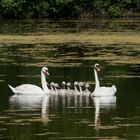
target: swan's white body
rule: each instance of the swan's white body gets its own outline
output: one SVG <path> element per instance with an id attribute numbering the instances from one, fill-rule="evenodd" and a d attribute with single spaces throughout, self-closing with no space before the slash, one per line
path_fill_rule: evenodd
<path id="1" fill-rule="evenodd" d="M 95 64 L 94 67 L 95 82 L 95 89 L 93 93 L 92 92 L 91 96 L 113 96 L 116 92 L 116 86 L 114 85 L 111 86 L 113 87 L 100 87 L 100 82 L 99 84 L 98 76 L 97 72 L 100 71 L 99 64 Z"/>
<path id="2" fill-rule="evenodd" d="M 12 91 L 16 94 L 25 94 L 30 95 L 37 94 L 41 95 L 39 94 L 49 94 L 50 92 L 50 90 L 48 89 L 45 75 L 49 75 L 48 70 L 48 68 L 44 67 L 43 67 L 41 71 L 41 78 L 42 88 L 39 87 L 35 85 L 29 84 L 23 84 L 19 86 L 15 87 L 15 88 L 10 85 L 8 85 Z"/>

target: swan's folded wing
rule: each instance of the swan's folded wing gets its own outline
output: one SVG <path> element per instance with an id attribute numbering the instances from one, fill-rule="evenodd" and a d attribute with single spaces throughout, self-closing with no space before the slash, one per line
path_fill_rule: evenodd
<path id="1" fill-rule="evenodd" d="M 16 88 L 16 89 L 20 95 L 20 93 L 23 94 L 30 94 L 43 93 L 43 90 L 39 87 L 35 85 L 29 84 L 23 84 L 21 85 L 17 87 Z"/>
<path id="2" fill-rule="evenodd" d="M 114 95 L 116 91 L 114 87 L 100 87 L 100 92 L 101 96 L 110 96 Z"/>

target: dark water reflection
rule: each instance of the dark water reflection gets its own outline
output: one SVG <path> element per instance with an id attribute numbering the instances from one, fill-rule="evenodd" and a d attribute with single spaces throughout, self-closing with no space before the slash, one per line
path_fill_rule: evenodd
<path id="1" fill-rule="evenodd" d="M 6 21 L 0 21 L 0 30 L 2 34 L 20 34 L 24 35 L 34 33 L 41 34 L 44 32 L 50 32 L 50 33 L 54 32 L 58 33 L 56 32 L 74 33 L 83 31 L 92 30 L 96 32 L 97 31 L 102 31 L 100 32 L 109 31 L 117 31 L 115 32 L 121 31 L 128 32 L 132 31 L 139 32 L 140 30 L 140 23 L 139 18 L 133 18 L 129 19 L 125 18 L 124 19 L 104 20 L 106 19 L 94 20 L 89 19 L 77 20 L 58 20 L 60 19 L 52 20 L 16 20 L 10 21 L 12 20 Z"/>
<path id="2" fill-rule="evenodd" d="M 139 54 L 140 48 L 140 44 L 125 44 L 99 45 L 87 43 L 69 42 L 70 43 L 48 44 L 0 44 L 0 92 L 1 96 L 0 103 L 0 139 L 6 140 L 11 140 L 15 139 L 19 140 L 58 139 L 83 139 L 140 139 L 140 96 L 139 92 L 140 74 L 140 58 Z M 95 62 L 100 63 L 102 71 L 100 72 L 99 77 L 102 85 L 110 86 L 114 83 L 117 87 L 117 92 L 115 97 L 107 98 L 94 98 L 83 96 L 58 96 L 54 95 L 48 96 L 22 96 L 14 95 L 8 87 L 8 84 L 15 86 L 25 83 L 35 84 L 41 87 L 40 80 L 40 71 L 42 66 L 48 66 L 50 75 L 47 79 L 48 83 L 54 81 L 61 85 L 62 81 L 70 82 L 79 81 L 91 84 L 89 90 L 93 91 L 95 84 L 94 80 L 93 67 Z M 24 21 L 9 23 L 1 22 L 0 30 L 2 34 L 23 34 L 25 35 L 33 32 L 40 33 L 44 31 L 57 32 L 78 32 L 82 30 L 92 29 L 100 31 L 106 31 L 110 30 L 115 31 L 124 31 L 128 32 L 134 30 L 139 33 L 139 20 L 132 21 L 134 22 L 108 21 L 104 21 L 98 26 L 99 21 L 95 24 L 89 20 L 86 24 L 82 21 L 68 21 L 61 22 L 59 21 L 55 23 L 51 21 L 48 22 L 44 21 L 30 22 Z"/>
<path id="3" fill-rule="evenodd" d="M 58 95 L 44 96 L 33 96 L 30 98 L 25 95 L 15 95 L 10 97 L 9 101 L 10 105 L 10 110 L 6 110 L 8 117 L 3 119 L 7 120 L 5 124 L 5 132 L 8 129 L 9 133 L 8 134 L 9 138 L 13 136 L 13 132 L 15 134 L 19 133 L 27 137 L 37 138 L 62 139 L 87 139 L 105 137 L 104 135 L 100 136 L 96 135 L 99 133 L 100 129 L 104 131 L 114 129 L 118 129 L 118 127 L 114 126 L 112 122 L 108 125 L 107 121 L 105 124 L 101 121 L 105 121 L 102 117 L 103 113 L 107 117 L 112 112 L 112 117 L 114 117 L 113 112 L 115 112 L 116 104 L 116 97 L 93 98 L 81 96 L 62 96 Z M 15 138 L 20 140 L 20 136 L 16 135 Z M 25 125 L 26 129 L 30 132 L 25 133 Z M 42 127 L 37 127 L 36 125 L 40 125 Z M 9 130 L 12 126 L 12 132 Z M 108 137 L 115 137 L 113 133 L 113 135 Z M 17 130 L 17 127 L 22 128 Z M 107 120 L 111 121 L 110 118 Z M 35 132 L 33 131 L 35 128 Z M 99 113 L 102 112 L 102 114 Z"/>

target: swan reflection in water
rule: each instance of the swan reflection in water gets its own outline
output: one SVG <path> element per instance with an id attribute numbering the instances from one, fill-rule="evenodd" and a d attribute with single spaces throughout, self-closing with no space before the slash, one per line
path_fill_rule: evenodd
<path id="1" fill-rule="evenodd" d="M 49 100 L 50 96 L 48 95 L 14 95 L 9 98 L 10 110 L 20 110 L 24 112 L 25 114 L 28 111 L 32 111 L 32 113 L 34 113 L 33 111 L 40 109 L 41 109 L 41 112 L 38 114 L 41 114 L 41 119 L 44 123 L 48 122 L 49 108 L 48 110 L 49 106 Z M 35 114 L 31 114 L 34 115 L 37 113 L 35 111 Z M 20 111 L 19 113 L 21 113 Z"/>
<path id="2" fill-rule="evenodd" d="M 93 102 L 94 100 L 95 110 L 95 121 L 94 119 L 95 123 L 95 129 L 98 130 L 100 129 L 101 125 L 101 121 L 100 114 L 101 110 L 99 109 L 108 110 L 116 108 L 116 96 L 110 96 L 108 97 L 92 97 Z"/>
<path id="3" fill-rule="evenodd" d="M 11 110 L 21 110 L 25 111 L 22 113 L 26 113 L 27 110 L 31 111 L 35 109 L 41 109 L 41 119 L 44 123 L 48 122 L 49 118 L 49 113 L 53 112 L 52 111 L 52 110 L 57 111 L 53 109 L 56 109 L 61 108 L 64 113 L 66 113 L 66 108 L 74 108 L 74 112 L 77 113 L 82 111 L 82 110 L 78 108 L 87 108 L 90 107 L 92 102 L 94 103 L 95 109 L 95 129 L 98 130 L 99 130 L 101 126 L 100 119 L 100 112 L 108 110 L 113 109 L 116 107 L 116 96 L 104 97 L 97 97 L 85 96 L 73 94 L 69 94 L 69 92 L 64 94 L 59 94 L 41 95 L 14 95 L 10 97 L 9 101 Z M 22 112 L 17 112 L 20 113 Z M 33 113 L 35 112 L 30 112 Z M 84 110 L 85 113 L 85 109 Z M 28 113 L 27 115 L 29 115 Z M 36 112 L 35 113 L 36 115 Z"/>
<path id="4" fill-rule="evenodd" d="M 65 91 L 65 94 L 61 94 L 59 91 L 59 94 L 51 94 L 50 97 L 50 107 L 57 108 L 58 106 L 58 109 L 61 105 L 61 109 L 62 107 L 65 111 L 65 108 L 72 107 L 76 108 L 80 107 L 89 106 L 90 96 L 86 96 L 74 94 L 75 91 L 69 90 L 70 91 Z"/>

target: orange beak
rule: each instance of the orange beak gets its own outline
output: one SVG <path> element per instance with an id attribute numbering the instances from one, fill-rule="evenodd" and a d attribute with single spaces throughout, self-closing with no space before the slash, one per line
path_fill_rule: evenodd
<path id="1" fill-rule="evenodd" d="M 45 70 L 44 74 L 48 76 L 50 75 L 48 71 L 49 70 Z"/>
<path id="2" fill-rule="evenodd" d="M 96 67 L 96 71 L 98 72 L 102 70 L 98 67 Z"/>
<path id="3" fill-rule="evenodd" d="M 46 74 L 48 77 L 50 75 L 48 71 L 47 70 Z"/>

